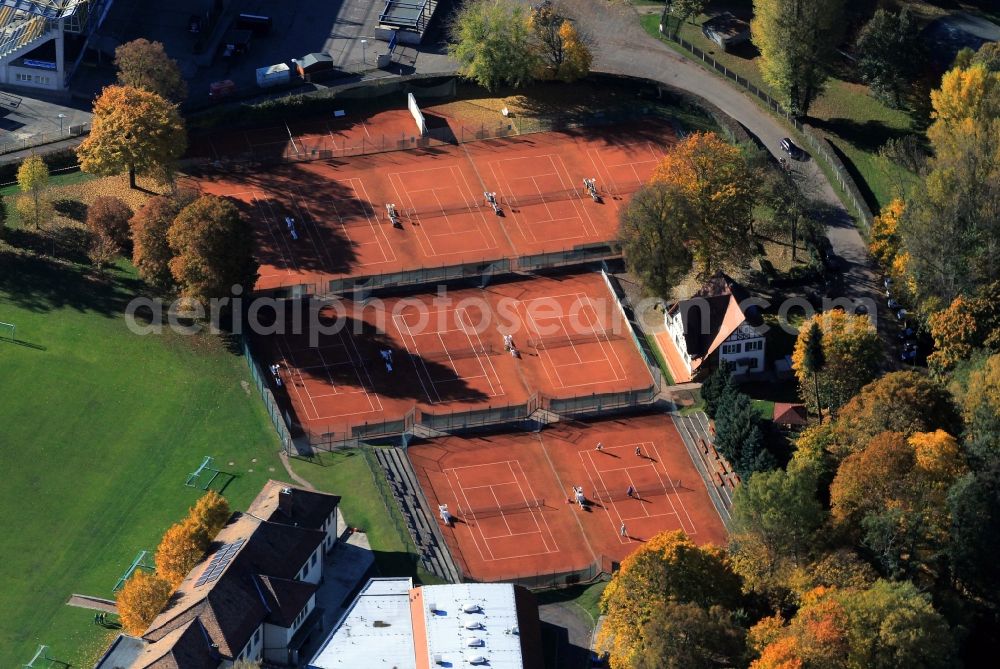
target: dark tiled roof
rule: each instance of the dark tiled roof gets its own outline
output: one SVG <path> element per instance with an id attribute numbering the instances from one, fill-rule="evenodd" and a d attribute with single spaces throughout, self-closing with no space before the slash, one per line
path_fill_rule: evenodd
<path id="1" fill-rule="evenodd" d="M 248 513 L 270 522 L 316 529 L 321 529 L 325 520 L 333 513 L 340 501 L 339 496 L 306 489 L 275 480 L 270 480 L 247 509 Z M 288 489 L 291 493 L 282 499 L 282 489 Z"/>
<path id="2" fill-rule="evenodd" d="M 220 659 L 219 654 L 211 648 L 209 638 L 197 619 L 194 619 L 165 637 L 161 641 L 148 645 L 139 659 L 132 669 L 217 669 Z"/>
<path id="3" fill-rule="evenodd" d="M 146 641 L 157 642 L 195 620 L 202 626 L 210 644 L 217 644 L 220 655 L 230 658 L 241 651 L 257 627 L 272 613 L 267 592 L 260 587 L 259 576 L 266 576 L 288 581 L 293 580 L 298 571 L 325 539 L 325 534 L 321 531 L 265 522 L 251 515 L 234 514 L 234 519 L 217 535 L 214 550 L 192 570 L 178 588 L 167 607 L 154 621 L 144 635 Z M 198 579 L 208 568 L 214 556 L 223 546 L 230 545 L 240 539 L 246 539 L 227 566 L 216 579 L 200 583 Z M 306 601 L 291 594 L 292 586 L 281 590 L 285 599 L 279 610 L 291 606 L 293 601 Z M 188 669 L 188 665 L 181 665 L 179 669 Z M 190 665 L 195 669 L 200 669 L 200 665 Z"/>
<path id="4" fill-rule="evenodd" d="M 290 627 L 317 589 L 317 585 L 307 582 L 262 576 L 257 580 L 270 612 L 266 622 L 284 627 Z"/>

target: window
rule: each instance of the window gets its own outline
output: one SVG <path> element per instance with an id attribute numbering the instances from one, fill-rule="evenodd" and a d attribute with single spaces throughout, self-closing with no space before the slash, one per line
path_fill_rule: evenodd
<path id="1" fill-rule="evenodd" d="M 30 74 L 26 74 L 16 73 L 16 81 L 28 82 L 32 81 L 32 77 Z"/>
<path id="2" fill-rule="evenodd" d="M 735 343 L 733 344 L 723 344 L 721 352 L 722 354 L 727 355 L 741 352 L 742 343 Z"/>
<path id="3" fill-rule="evenodd" d="M 317 560 L 317 553 L 314 552 L 312 556 L 310 564 L 315 567 Z"/>
<path id="4" fill-rule="evenodd" d="M 259 642 L 261 634 L 261 629 L 262 628 L 258 627 L 254 635 L 252 644 L 255 645 Z"/>
<path id="5" fill-rule="evenodd" d="M 763 340 L 761 339 L 747 341 L 746 344 L 745 351 L 749 352 L 761 350 L 763 349 Z"/>
<path id="6" fill-rule="evenodd" d="M 50 78 L 46 76 L 43 76 L 35 75 L 34 79 L 36 83 L 38 83 L 46 85 L 49 83 Z"/>

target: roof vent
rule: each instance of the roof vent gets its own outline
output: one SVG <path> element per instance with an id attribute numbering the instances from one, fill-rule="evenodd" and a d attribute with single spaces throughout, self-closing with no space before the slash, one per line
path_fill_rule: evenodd
<path id="1" fill-rule="evenodd" d="M 471 655 L 466 658 L 468 663 L 474 665 L 482 665 L 487 664 L 488 661 L 486 657 L 482 655 Z"/>
<path id="2" fill-rule="evenodd" d="M 484 625 L 480 621 L 472 619 L 468 619 L 463 623 L 466 630 L 477 630 L 484 629 Z"/>
<path id="3" fill-rule="evenodd" d="M 513 626 L 513 627 L 508 628 L 505 630 L 505 634 L 514 635 L 519 635 L 519 630 L 517 626 Z"/>
<path id="4" fill-rule="evenodd" d="M 466 613 L 477 613 L 483 611 L 480 605 L 473 602 L 468 602 L 464 604 L 462 610 Z"/>
<path id="5" fill-rule="evenodd" d="M 439 653 L 437 653 L 433 655 L 433 662 L 437 665 L 444 665 L 445 663 L 443 659 L 443 656 Z"/>
<path id="6" fill-rule="evenodd" d="M 438 610 L 437 606 L 435 602 L 432 602 L 428 603 L 428 610 L 431 614 L 435 614 Z"/>
<path id="7" fill-rule="evenodd" d="M 485 642 L 480 638 L 474 636 L 466 637 L 466 645 L 470 647 L 481 647 L 485 645 Z"/>
<path id="8" fill-rule="evenodd" d="M 281 488 L 281 491 L 280 489 L 281 494 L 290 495 L 292 494 L 292 488 L 287 486 Z"/>

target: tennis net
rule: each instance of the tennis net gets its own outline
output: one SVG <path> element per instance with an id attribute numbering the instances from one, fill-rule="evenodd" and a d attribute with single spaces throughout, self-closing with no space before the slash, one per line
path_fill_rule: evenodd
<path id="1" fill-rule="evenodd" d="M 680 481 L 665 480 L 652 483 L 635 485 L 632 495 L 628 495 L 628 485 L 615 490 L 605 489 L 595 490 L 585 495 L 588 498 L 600 502 L 606 502 L 619 501 L 627 499 L 645 499 L 650 496 L 670 494 L 681 488 Z"/>
<path id="2" fill-rule="evenodd" d="M 544 507 L 544 499 L 538 498 L 517 502 L 486 507 L 474 507 L 466 508 L 458 507 L 457 512 L 458 516 L 475 520 L 507 514 L 522 512 Z"/>
<path id="3" fill-rule="evenodd" d="M 465 343 L 453 349 L 428 351 L 418 350 L 410 353 L 411 355 L 428 360 L 433 360 L 437 361 L 453 359 L 463 359 L 494 354 L 496 350 L 495 345 L 488 343 L 478 343 L 474 344 Z"/>
<path id="4" fill-rule="evenodd" d="M 537 350 L 543 350 L 566 347 L 585 344 L 617 340 L 622 337 L 607 331 L 595 331 L 587 333 L 566 333 L 529 339 L 527 343 L 528 346 Z"/>
<path id="5" fill-rule="evenodd" d="M 484 201 L 470 201 L 459 203 L 445 203 L 437 202 L 433 204 L 422 205 L 410 208 L 399 209 L 400 216 L 405 219 L 422 218 L 431 218 L 487 211 L 492 215 L 492 210 L 487 210 L 488 204 Z"/>
<path id="6" fill-rule="evenodd" d="M 505 195 L 500 198 L 500 204 L 510 208 L 518 208 L 531 205 L 584 198 L 590 196 L 580 189 L 574 188 L 548 192 L 523 195 Z"/>

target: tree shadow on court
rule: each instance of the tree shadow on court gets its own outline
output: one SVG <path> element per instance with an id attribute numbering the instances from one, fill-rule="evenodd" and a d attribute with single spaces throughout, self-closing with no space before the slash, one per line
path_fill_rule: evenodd
<path id="1" fill-rule="evenodd" d="M 12 252 L 0 252 L 0 293 L 5 301 L 19 308 L 38 313 L 44 313 L 64 308 L 71 308 L 79 312 L 95 312 L 108 317 L 120 317 L 131 299 L 148 292 L 143 282 L 113 269 L 98 277 L 87 267 L 37 256 Z"/>
<path id="2" fill-rule="evenodd" d="M 253 322 L 245 325 L 255 333 L 256 350 L 267 353 L 258 356 L 259 362 L 266 366 L 292 355 L 285 363 L 302 365 L 297 371 L 307 382 L 344 387 L 362 387 L 385 398 L 411 400 L 415 403 L 427 403 L 429 391 L 433 393 L 433 401 L 445 404 L 449 402 L 480 403 L 489 399 L 488 395 L 468 383 L 447 360 L 413 354 L 374 324 L 355 315 L 355 303 L 346 300 L 335 307 L 324 300 L 304 300 L 300 314 L 293 308 L 286 308 L 280 316 L 271 308 L 261 309 L 258 315 L 260 330 Z M 290 406 L 288 386 L 283 386 L 274 393 L 286 406 Z M 363 312 L 366 318 L 376 317 L 372 308 Z M 427 387 L 433 379 L 433 390 Z M 280 330 L 275 331 L 280 317 Z M 440 413 L 449 413 L 444 407 Z"/>
<path id="3" fill-rule="evenodd" d="M 252 173 L 239 174 L 237 180 L 241 187 L 255 190 L 265 198 L 253 201 L 234 200 L 242 215 L 253 224 L 258 244 L 262 247 L 267 263 L 275 266 L 279 271 L 290 270 L 336 274 L 350 273 L 358 260 L 357 240 L 350 237 L 352 228 L 359 228 L 361 243 L 371 243 L 372 226 L 386 225 L 383 203 L 371 202 L 358 198 L 355 191 L 339 181 L 293 165 Z M 297 239 L 293 238 L 285 220 L 287 216 L 293 218 Z"/>

